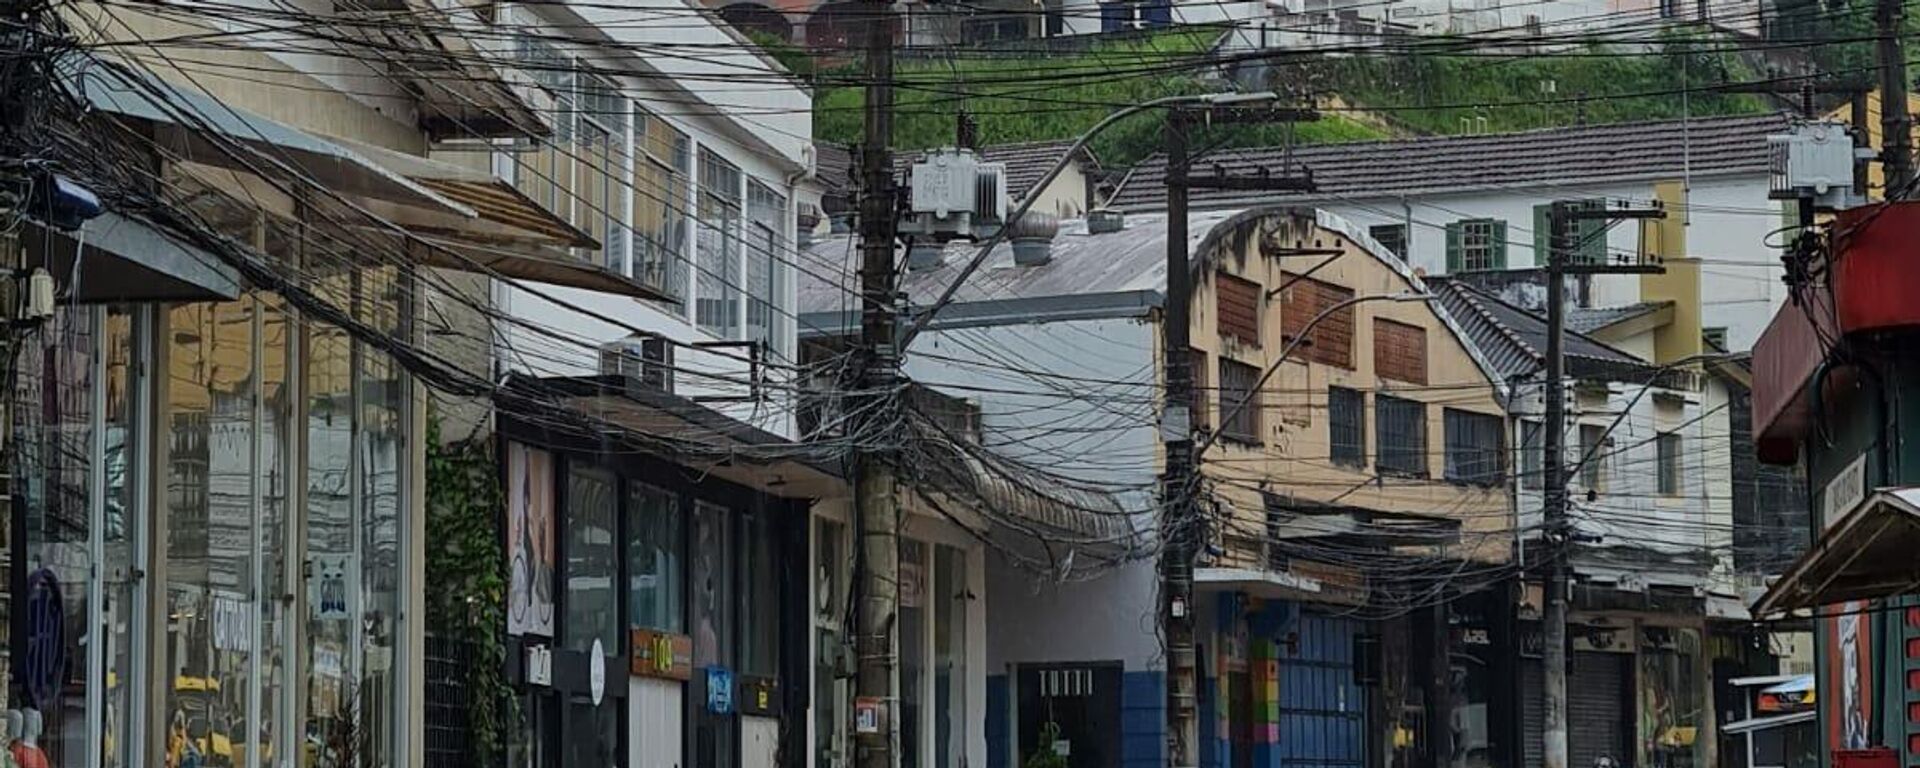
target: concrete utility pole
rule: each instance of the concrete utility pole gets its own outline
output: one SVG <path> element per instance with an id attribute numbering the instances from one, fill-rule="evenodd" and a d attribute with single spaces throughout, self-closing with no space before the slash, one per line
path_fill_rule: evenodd
<path id="1" fill-rule="evenodd" d="M 1165 138 L 1167 160 L 1168 208 L 1166 271 L 1166 308 L 1163 328 L 1165 396 L 1161 429 L 1165 456 L 1160 533 L 1164 540 L 1160 565 L 1162 599 L 1161 616 L 1166 649 L 1169 756 L 1172 768 L 1198 767 L 1197 676 L 1192 597 L 1194 560 L 1199 530 L 1193 496 L 1197 475 L 1194 457 L 1190 325 L 1191 286 L 1188 248 L 1188 188 L 1184 180 L 1188 163 L 1188 120 L 1184 111 L 1174 110 L 1168 117 Z"/>
<path id="2" fill-rule="evenodd" d="M 1217 431 L 1196 451 L 1192 408 L 1194 389 L 1190 348 L 1192 283 L 1188 237 L 1188 195 L 1193 188 L 1311 192 L 1314 188 L 1310 177 L 1289 175 L 1287 168 L 1241 178 L 1220 173 L 1197 177 L 1189 175 L 1188 138 L 1198 116 L 1208 124 L 1240 122 L 1271 123 L 1318 119 L 1314 111 L 1270 106 L 1276 98 L 1271 92 L 1214 98 L 1199 106 L 1175 105 L 1169 112 L 1165 135 L 1168 205 L 1166 303 L 1163 332 L 1165 394 L 1160 429 L 1165 455 L 1161 511 L 1161 623 L 1167 654 L 1167 720 L 1170 766 L 1190 768 L 1199 765 L 1197 705 L 1197 661 L 1193 614 L 1193 566 L 1204 530 L 1194 498 L 1198 482 L 1198 454 L 1211 445 Z"/>
<path id="3" fill-rule="evenodd" d="M 1543 594 L 1544 768 L 1569 768 L 1568 675 L 1569 667 L 1567 633 L 1571 572 L 1569 560 L 1571 533 L 1567 524 L 1568 480 L 1565 464 L 1566 436 L 1564 335 L 1565 325 L 1565 277 L 1572 275 L 1663 273 L 1664 267 L 1638 259 L 1628 263 L 1616 263 L 1604 249 L 1598 261 L 1574 263 L 1572 258 L 1581 244 L 1580 237 L 1598 237 L 1604 246 L 1607 231 L 1615 220 L 1665 218 L 1664 209 L 1609 209 L 1556 201 L 1549 206 L 1546 264 L 1547 296 L 1547 336 L 1545 353 L 1543 490 L 1548 579 Z M 1595 232 L 1580 235 L 1573 225 L 1584 220 L 1603 223 Z M 1582 455 L 1581 466 L 1593 457 Z"/>
<path id="4" fill-rule="evenodd" d="M 1901 0 L 1877 0 L 1876 18 L 1882 116 L 1882 153 L 1886 198 L 1892 200 L 1905 198 L 1914 173 L 1912 155 L 1911 122 L 1907 107 L 1907 95 L 1910 91 L 1901 38 L 1901 30 L 1904 13 Z"/>
<path id="5" fill-rule="evenodd" d="M 897 205 L 890 148 L 893 113 L 893 35 L 896 17 L 890 0 L 869 0 L 872 15 L 867 28 L 867 83 L 865 91 L 865 131 L 861 157 L 864 196 L 860 208 L 862 320 L 861 347 L 865 355 L 858 390 L 881 401 L 861 410 L 866 414 L 855 422 L 855 519 L 859 540 L 857 633 L 854 644 L 858 659 L 854 708 L 858 768 L 894 768 L 897 701 L 894 678 L 901 512 L 897 495 L 896 458 L 875 432 L 890 428 L 899 402 L 895 395 L 900 364 L 895 332 L 899 309 L 896 288 Z"/>

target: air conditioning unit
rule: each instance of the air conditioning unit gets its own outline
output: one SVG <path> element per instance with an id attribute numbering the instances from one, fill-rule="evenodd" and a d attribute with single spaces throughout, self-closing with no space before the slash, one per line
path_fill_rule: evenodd
<path id="1" fill-rule="evenodd" d="M 910 192 L 909 213 L 900 228 L 902 234 L 930 237 L 942 241 L 955 239 L 975 240 L 993 236 L 1005 223 L 1008 208 L 1005 164 L 983 162 L 971 150 L 946 148 L 930 153 L 911 166 L 908 181 Z"/>
<path id="2" fill-rule="evenodd" d="M 665 337 L 651 334 L 636 334 L 600 346 L 600 372 L 605 375 L 622 377 L 634 388 L 671 394 L 673 390 L 673 370 L 674 361 L 673 346 Z"/>

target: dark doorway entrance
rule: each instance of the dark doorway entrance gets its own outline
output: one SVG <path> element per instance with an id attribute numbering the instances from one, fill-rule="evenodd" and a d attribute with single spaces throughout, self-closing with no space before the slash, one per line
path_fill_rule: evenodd
<path id="1" fill-rule="evenodd" d="M 1019 759 L 1023 764 L 1038 748 L 1042 726 L 1049 722 L 1057 724 L 1069 768 L 1118 768 L 1120 760 L 1120 716 L 1122 667 L 1118 662 L 1098 663 L 1020 665 L 1017 675 Z"/>

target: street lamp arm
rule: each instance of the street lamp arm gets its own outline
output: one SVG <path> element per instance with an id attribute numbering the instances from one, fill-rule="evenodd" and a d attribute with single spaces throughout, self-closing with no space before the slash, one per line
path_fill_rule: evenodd
<path id="1" fill-rule="evenodd" d="M 1281 351 L 1278 357 L 1268 365 L 1246 394 L 1235 403 L 1231 409 L 1223 411 L 1218 425 L 1213 428 L 1197 447 L 1194 456 L 1204 456 L 1207 450 L 1217 442 L 1228 424 L 1244 410 L 1252 399 L 1290 356 L 1307 338 L 1311 331 L 1322 321 L 1339 311 L 1355 305 L 1372 301 L 1421 302 L 1433 301 L 1437 297 L 1432 294 L 1404 292 L 1392 294 L 1380 294 L 1352 297 L 1336 303 L 1317 314 L 1296 332 L 1295 336 Z"/>
<path id="2" fill-rule="evenodd" d="M 1091 140 L 1119 120 L 1152 109 L 1193 104 L 1226 105 L 1276 100 L 1277 96 L 1269 91 L 1249 94 L 1202 94 L 1163 97 L 1120 109 L 1105 117 L 1084 133 L 1028 191 L 1013 211 L 1009 213 L 1002 227 L 982 244 L 957 276 L 942 292 L 935 302 L 919 315 L 898 341 L 898 349 L 905 350 L 939 311 L 951 302 L 959 289 L 981 266 L 994 247 L 1003 241 L 1014 223 L 1018 221 L 1039 197 L 1038 192 L 1049 186 Z"/>

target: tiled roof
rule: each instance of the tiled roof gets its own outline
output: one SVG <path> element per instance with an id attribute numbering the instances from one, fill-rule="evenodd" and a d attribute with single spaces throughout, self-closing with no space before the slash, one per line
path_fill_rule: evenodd
<path id="1" fill-rule="evenodd" d="M 1662 310 L 1673 306 L 1673 301 L 1655 301 L 1609 307 L 1587 308 L 1579 308 L 1568 311 L 1566 318 L 1567 329 L 1581 333 L 1591 333 L 1600 329 L 1635 318 Z"/>
<path id="2" fill-rule="evenodd" d="M 1765 174 L 1769 168 L 1766 136 L 1785 130 L 1787 117 L 1769 114 L 1581 126 L 1499 134 L 1449 136 L 1297 146 L 1293 149 L 1259 148 L 1211 152 L 1195 164 L 1196 173 L 1218 168 L 1245 173 L 1266 169 L 1277 174 L 1291 167 L 1310 170 L 1318 191 L 1300 194 L 1229 190 L 1192 190 L 1191 201 L 1197 207 L 1238 207 L 1254 203 L 1413 195 L 1532 185 L 1587 184 L 1671 176 L 1684 172 L 1694 175 Z M 1165 156 L 1157 154 L 1141 162 L 1122 183 L 1108 204 L 1131 212 L 1165 207 Z"/>
<path id="3" fill-rule="evenodd" d="M 1543 367 L 1547 336 L 1546 319 L 1501 300 L 1492 294 L 1457 280 L 1431 276 L 1426 278 L 1427 288 L 1440 297 L 1440 303 L 1464 329 L 1468 337 L 1503 378 L 1509 381 L 1522 380 L 1536 376 Z M 1636 375 L 1644 379 L 1650 370 L 1645 361 L 1576 332 L 1570 332 L 1564 337 L 1568 374 L 1578 377 Z"/>
<path id="4" fill-rule="evenodd" d="M 816 176 L 829 195 L 847 195 L 852 191 L 851 177 L 853 162 L 850 147 L 830 142 L 820 141 L 814 143 L 816 151 Z"/>

